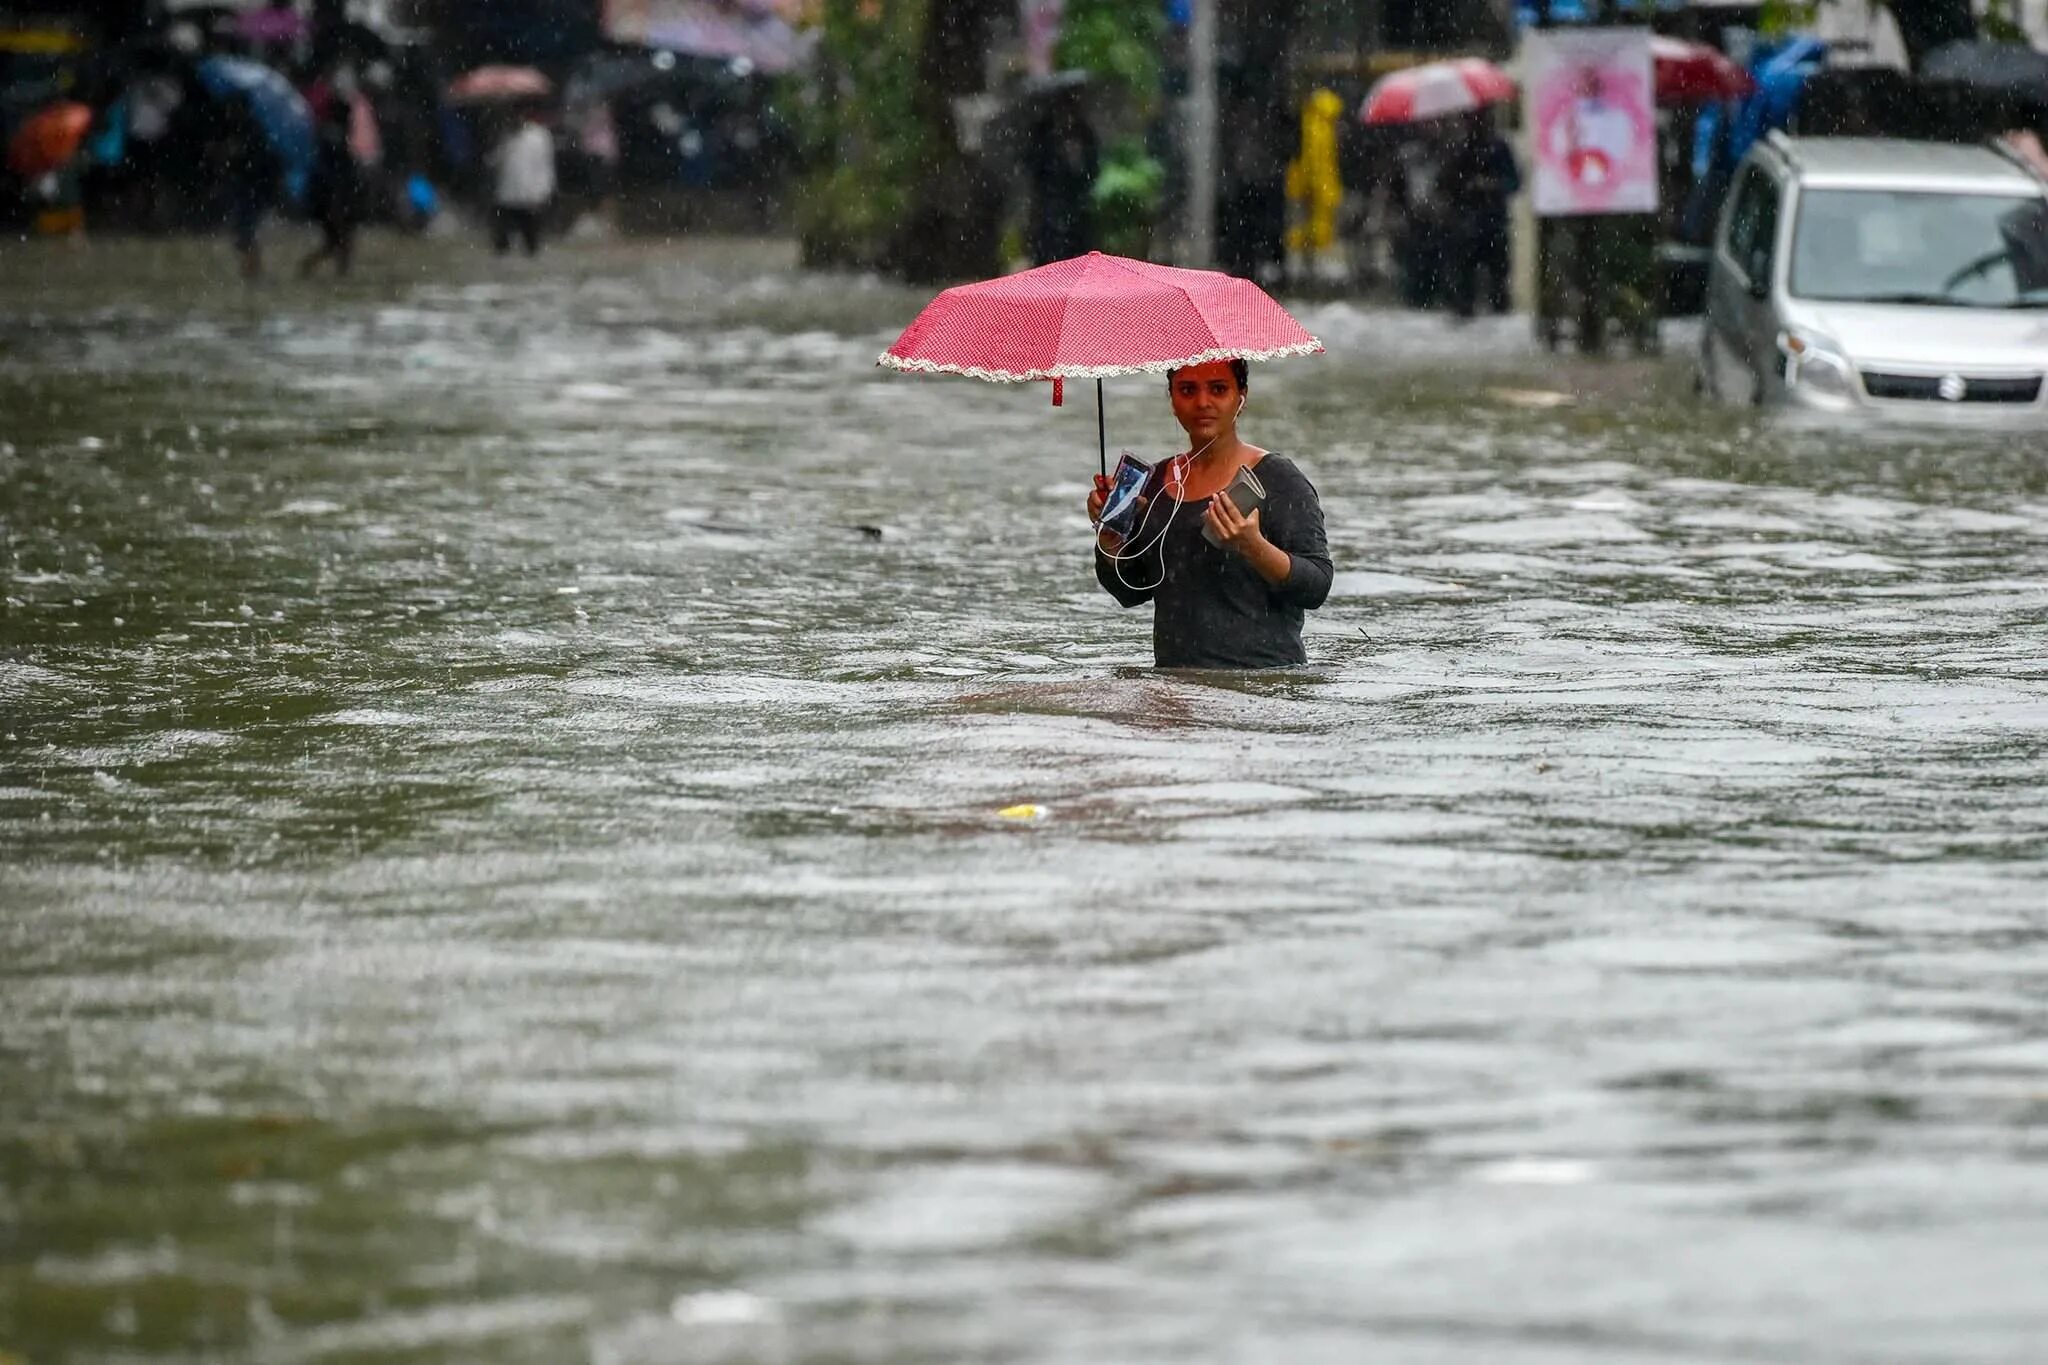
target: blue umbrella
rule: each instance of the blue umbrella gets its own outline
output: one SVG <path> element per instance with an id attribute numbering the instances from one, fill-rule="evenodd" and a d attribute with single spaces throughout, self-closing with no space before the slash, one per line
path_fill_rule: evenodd
<path id="1" fill-rule="evenodd" d="M 281 73 L 248 59 L 215 56 L 200 62 L 198 72 L 201 85 L 213 96 L 244 98 L 269 144 L 283 165 L 287 193 L 294 202 L 303 200 L 315 157 L 316 139 L 312 116 L 303 98 Z"/>
<path id="2" fill-rule="evenodd" d="M 1593 0 L 1552 0 L 1550 18 L 1554 24 L 1586 24 L 1595 21 L 1598 7 Z M 1670 12 L 1685 9 L 1687 0 L 1621 0 L 1617 7 L 1621 17 L 1640 21 L 1651 12 Z M 1520 27 L 1532 27 L 1537 22 L 1539 6 L 1536 0 L 1517 0 L 1516 17 Z"/>

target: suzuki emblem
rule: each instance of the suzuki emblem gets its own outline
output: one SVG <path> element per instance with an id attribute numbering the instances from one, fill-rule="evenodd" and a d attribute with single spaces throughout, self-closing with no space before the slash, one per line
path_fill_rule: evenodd
<path id="1" fill-rule="evenodd" d="M 1953 403 L 1962 402 L 1968 395 L 1968 383 L 1958 374 L 1947 374 L 1939 382 L 1937 393 L 1942 400 Z"/>

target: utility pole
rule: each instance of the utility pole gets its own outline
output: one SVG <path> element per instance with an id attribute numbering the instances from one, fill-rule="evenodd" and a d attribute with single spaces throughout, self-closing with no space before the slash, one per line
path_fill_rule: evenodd
<path id="1" fill-rule="evenodd" d="M 1184 233 L 1189 267 L 1211 268 L 1215 261 L 1215 234 L 1218 179 L 1218 10 L 1221 0 L 1192 0 L 1192 19 L 1189 37 L 1189 97 L 1186 157 L 1188 172 L 1187 219 Z"/>

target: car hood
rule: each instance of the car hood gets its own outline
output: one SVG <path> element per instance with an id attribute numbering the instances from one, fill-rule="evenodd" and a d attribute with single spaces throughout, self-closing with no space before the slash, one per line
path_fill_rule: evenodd
<path id="1" fill-rule="evenodd" d="M 1889 365 L 1912 371 L 1987 371 L 1993 373 L 2041 373 L 2048 370 L 2048 309 L 2019 310 L 1881 305 L 1822 304 L 1810 306 L 1809 316 L 1814 328 L 1839 344 L 1858 367 L 1882 369 Z"/>

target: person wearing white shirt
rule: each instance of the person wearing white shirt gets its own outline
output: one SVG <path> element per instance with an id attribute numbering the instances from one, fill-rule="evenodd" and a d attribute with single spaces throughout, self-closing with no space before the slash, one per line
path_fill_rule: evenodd
<path id="1" fill-rule="evenodd" d="M 536 111 L 526 113 L 518 128 L 491 155 L 495 176 L 494 248 L 500 256 L 509 252 L 515 234 L 520 238 L 529 257 L 539 252 L 541 221 L 556 192 L 555 146 L 553 136 Z"/>

